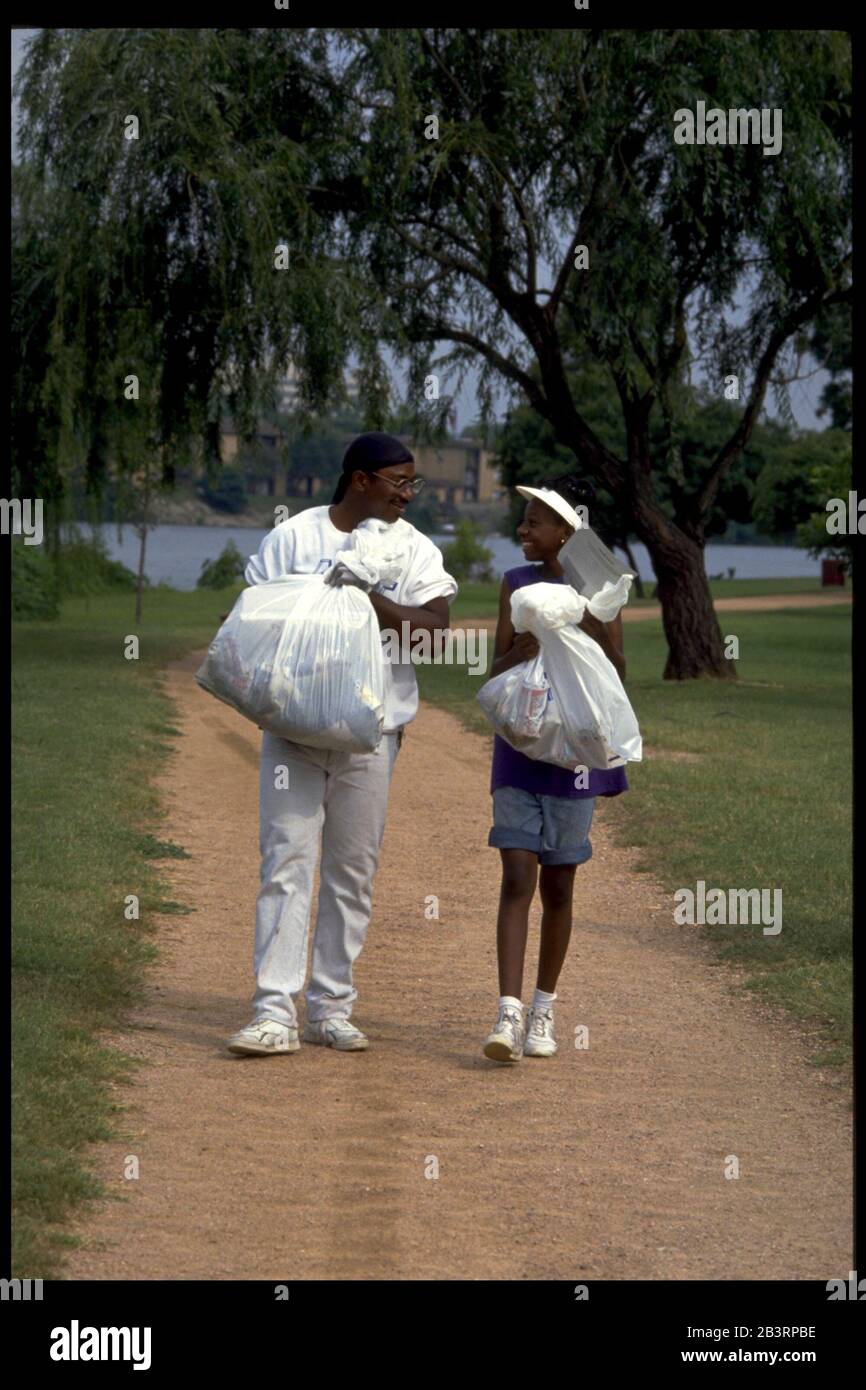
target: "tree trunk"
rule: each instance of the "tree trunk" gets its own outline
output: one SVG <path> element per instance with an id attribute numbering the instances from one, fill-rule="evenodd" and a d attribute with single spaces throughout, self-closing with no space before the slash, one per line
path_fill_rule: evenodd
<path id="1" fill-rule="evenodd" d="M 142 597 L 144 582 L 145 561 L 150 493 L 150 469 L 148 461 L 145 466 L 145 473 L 142 518 L 139 530 L 141 544 L 139 557 L 138 578 L 136 594 L 135 619 L 136 623 L 140 622 L 142 615 Z"/>
<path id="2" fill-rule="evenodd" d="M 672 680 L 686 680 L 698 678 L 736 679 L 734 662 L 725 658 L 723 637 L 717 620 L 704 563 L 704 539 L 701 519 L 676 522 L 668 517 L 652 496 L 650 468 L 639 457 L 631 478 L 630 500 L 633 510 L 636 534 L 649 551 L 657 581 L 655 592 L 661 604 L 663 625 L 668 645 L 668 655 L 662 678 Z"/>
<path id="3" fill-rule="evenodd" d="M 629 544 L 627 540 L 623 540 L 621 547 L 626 556 L 630 567 L 635 573 L 634 585 L 637 597 L 643 599 L 645 595 L 643 584 L 640 574 Z"/>
<path id="4" fill-rule="evenodd" d="M 736 670 L 733 662 L 724 656 L 724 642 L 715 611 L 704 564 L 703 547 L 684 536 L 676 550 L 648 535 L 643 539 L 650 553 L 657 578 L 657 591 L 662 610 L 662 621 L 668 644 L 668 656 L 663 675 L 664 679 L 686 680 L 704 676 L 723 679 L 736 679 Z"/>

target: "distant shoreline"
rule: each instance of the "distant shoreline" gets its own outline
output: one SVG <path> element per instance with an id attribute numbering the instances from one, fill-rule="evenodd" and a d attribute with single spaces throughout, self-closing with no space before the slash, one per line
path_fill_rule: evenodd
<path id="1" fill-rule="evenodd" d="M 154 520 L 149 523 L 150 528 L 157 527 L 164 528 L 175 527 L 181 529 L 198 526 L 214 529 L 235 529 L 270 530 L 272 523 L 263 518 L 252 516 L 247 512 L 232 516 L 216 514 L 200 520 Z M 780 540 L 765 537 L 737 540 L 715 536 L 705 541 L 705 549 L 724 547 L 799 549 L 791 540 Z M 103 528 L 116 528 L 119 524 L 125 527 L 132 527 L 137 524 L 128 520 L 120 523 L 111 520 L 96 523 Z M 509 535 L 496 531 L 482 533 L 480 539 L 511 539 Z M 63 525 L 88 526 L 93 524 L 86 518 L 79 518 Z M 433 535 L 447 535 L 443 532 L 434 532 Z M 319 502 L 311 505 L 324 505 Z"/>

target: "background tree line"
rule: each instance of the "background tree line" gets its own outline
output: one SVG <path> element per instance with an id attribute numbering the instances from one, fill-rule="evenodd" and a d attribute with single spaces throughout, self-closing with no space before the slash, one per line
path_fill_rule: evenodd
<path id="1" fill-rule="evenodd" d="M 425 400 L 429 372 L 480 364 L 480 415 L 490 417 L 494 384 L 504 384 L 622 513 L 622 524 L 650 550 L 663 609 L 668 677 L 731 676 L 703 567 L 705 538 L 762 478 L 749 473 L 749 454 L 770 390 L 790 423 L 786 392 L 811 346 L 835 371 L 833 410 L 844 414 L 846 321 L 851 292 L 850 45 L 844 33 L 782 31 L 276 30 L 44 30 L 32 44 L 19 76 L 21 168 L 13 171 L 14 482 L 20 494 L 57 498 L 76 469 L 96 496 L 112 467 L 145 502 L 203 450 L 214 475 L 225 401 L 246 438 L 254 437 L 257 404 L 291 357 L 300 369 L 302 422 L 325 410 L 352 354 L 357 360 L 361 407 L 368 427 L 383 427 L 389 407 L 383 347 L 407 362 L 416 433 L 440 430 L 453 402 Z M 724 109 L 768 105 L 784 109 L 784 150 L 768 159 L 759 146 L 675 146 L 672 113 L 700 99 Z M 729 412 L 722 384 L 731 373 L 741 385 Z M 124 138 L 125 117 L 135 112 L 140 138 Z M 274 269 L 276 246 L 288 247 L 289 269 Z M 130 373 L 141 383 L 137 400 L 123 393 Z M 698 367 L 708 385 L 702 398 L 691 381 Z"/>

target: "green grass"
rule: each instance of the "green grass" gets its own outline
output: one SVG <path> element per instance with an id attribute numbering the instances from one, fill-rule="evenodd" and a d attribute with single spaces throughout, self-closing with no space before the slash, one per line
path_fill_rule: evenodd
<path id="1" fill-rule="evenodd" d="M 842 607 L 724 615 L 723 632 L 739 638 L 738 682 L 662 682 L 665 648 L 660 621 L 652 619 L 626 628 L 627 688 L 650 752 L 643 763 L 629 765 L 630 792 L 621 798 L 615 833 L 642 850 L 640 867 L 654 874 L 670 894 L 703 878 L 707 887 L 782 888 L 783 928 L 777 937 L 764 936 L 759 926 L 693 927 L 713 939 L 719 959 L 743 963 L 749 971 L 749 988 L 819 1026 L 815 1062 L 847 1064 L 850 1058 L 851 1001 L 851 782 L 850 609 Z M 422 695 L 458 715 L 472 729 L 491 732 L 474 699 L 481 682 L 455 667 L 418 668 Z M 675 761 L 663 755 L 680 751 L 697 756 L 698 761 Z"/>
<path id="2" fill-rule="evenodd" d="M 804 577 L 754 579 L 710 580 L 710 588 L 714 598 L 731 597 L 825 593 L 829 594 L 840 593 L 838 589 L 822 589 L 820 576 Z"/>
<path id="3" fill-rule="evenodd" d="M 714 598 L 818 593 L 839 594 L 842 590 L 830 589 L 822 590 L 820 577 L 801 577 L 796 578 L 715 580 L 710 582 L 710 588 Z M 494 617 L 498 611 L 499 581 L 492 583 L 466 583 L 461 585 L 459 593 L 452 606 L 452 615 L 458 618 L 473 617 Z M 648 605 L 656 602 L 649 597 L 652 591 L 652 584 L 645 584 L 646 598 L 640 599 L 632 592 L 629 602 L 631 607 Z M 851 591 L 846 585 L 846 593 Z"/>
<path id="4" fill-rule="evenodd" d="M 227 599 L 220 593 L 177 594 L 160 588 L 145 596 L 145 620 L 136 626 L 132 596 L 125 594 L 66 601 L 59 623 L 16 623 L 13 627 L 13 1010 L 13 1274 L 19 1277 L 52 1277 L 58 1272 L 63 1249 L 71 1242 L 60 1226 L 70 1207 L 100 1191 L 83 1158 L 85 1144 L 108 1137 L 117 1121 L 107 1083 L 132 1075 L 134 1062 L 100 1045 L 99 1030 L 113 1026 L 132 999 L 153 956 L 153 914 L 188 910 L 168 900 L 159 861 L 184 851 L 160 837 L 161 810 L 149 779 L 156 765 L 169 756 L 174 738 L 173 707 L 162 689 L 158 673 L 166 661 L 210 640 Z M 123 659 L 123 638 L 131 632 L 140 635 L 140 660 Z M 126 920 L 123 908 L 127 894 L 140 896 L 140 919 Z"/>

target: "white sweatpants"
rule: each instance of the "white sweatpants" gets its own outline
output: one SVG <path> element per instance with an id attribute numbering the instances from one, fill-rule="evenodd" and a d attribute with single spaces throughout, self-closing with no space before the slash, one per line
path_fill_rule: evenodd
<path id="1" fill-rule="evenodd" d="M 399 744 L 399 731 L 385 734 L 373 753 L 349 753 L 301 747 L 264 731 L 260 773 L 260 824 L 261 886 L 257 897 L 254 960 L 256 987 L 253 998 L 253 1016 L 297 1026 L 295 998 L 302 990 L 305 976 L 313 883 L 321 836 L 320 882 L 310 982 L 306 994 L 308 1020 L 315 1021 L 338 1015 L 349 1017 L 357 994 L 352 981 L 352 967 L 363 946 L 371 910 L 373 884 L 384 829 L 390 781 Z"/>

